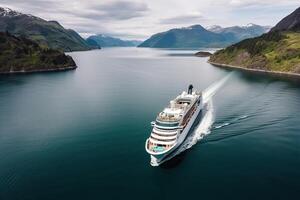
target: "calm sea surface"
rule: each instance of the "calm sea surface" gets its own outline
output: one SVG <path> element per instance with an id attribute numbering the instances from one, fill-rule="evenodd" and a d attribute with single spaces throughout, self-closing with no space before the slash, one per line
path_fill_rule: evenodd
<path id="1" fill-rule="evenodd" d="M 191 83 L 202 91 L 231 72 L 206 64 L 207 58 L 199 58 L 190 56 L 194 51 L 163 50 L 132 48 L 112 48 L 95 51 L 70 53 L 78 65 L 77 71 L 23 75 L 0 76 L 0 200 L 97 199 L 267 199 L 299 199 L 300 177 L 300 84 L 268 77 L 235 72 L 213 98 L 213 123 L 209 134 L 190 148 L 160 167 L 153 167 L 149 164 L 150 160 L 144 149 L 144 143 L 151 130 L 150 123 L 169 101 L 186 88 Z"/>

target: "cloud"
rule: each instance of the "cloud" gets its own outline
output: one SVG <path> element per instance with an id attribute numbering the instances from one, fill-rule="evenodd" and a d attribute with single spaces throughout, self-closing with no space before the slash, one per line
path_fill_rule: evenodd
<path id="1" fill-rule="evenodd" d="M 159 22 L 162 24 L 191 24 L 198 23 L 208 20 L 204 17 L 199 13 L 200 14 L 193 14 L 177 16 L 172 17 L 163 19 Z"/>
<path id="2" fill-rule="evenodd" d="M 100 4 L 91 6 L 86 10 L 89 12 L 77 13 L 75 14 L 82 17 L 93 19 L 96 20 L 126 20 L 138 17 L 145 16 L 147 11 L 149 11 L 148 5 L 144 3 L 125 1 L 115 1 L 113 2 L 109 2 L 104 4 Z"/>
<path id="3" fill-rule="evenodd" d="M 147 11 L 149 11 L 149 10 L 148 6 L 144 3 L 140 3 L 124 2 L 116 2 L 116 3 L 109 5 L 107 5 L 103 6 L 103 9 L 106 10 L 106 16 L 111 15 L 111 17 L 115 19 L 119 19 L 123 20 L 124 19 L 129 19 L 137 17 L 145 16 Z"/>
<path id="4" fill-rule="evenodd" d="M 31 0 L 27 1 L 21 0 L 1 0 L 0 4 L 3 6 L 6 6 L 11 8 L 12 9 L 16 9 L 19 11 L 26 13 L 28 13 L 40 11 L 48 11 L 49 12 L 53 10 L 57 10 L 58 6 L 59 7 L 55 1 L 51 0 Z"/>
<path id="5" fill-rule="evenodd" d="M 8 7 L 27 14 L 31 14 L 47 20 L 53 20 L 57 21 L 65 27 L 73 29 L 85 36 L 92 34 L 99 34 L 103 33 L 111 35 L 123 37 L 124 39 L 129 38 L 145 39 L 155 33 L 165 31 L 172 28 L 180 27 L 195 24 L 199 24 L 206 26 L 217 24 L 222 26 L 243 25 L 250 23 L 266 25 L 274 25 L 285 16 L 300 6 L 299 0 L 202 0 L 191 0 L 187 1 L 177 0 L 0 0 L 0 6 Z"/>
<path id="6" fill-rule="evenodd" d="M 144 16 L 149 9 L 146 3 L 139 2 L 123 1 L 108 1 L 104 2 L 94 1 L 89 1 L 81 2 L 78 0 L 73 1 L 69 0 L 61 1 L 63 0 L 26 0 L 28 1 L 20 0 L 4 0 L 0 4 L 4 6 L 5 4 L 12 8 L 22 11 L 26 13 L 30 12 L 46 14 L 53 14 L 58 13 L 64 15 L 72 15 L 78 17 L 82 17 L 97 20 L 125 20 L 134 18 Z"/>
<path id="7" fill-rule="evenodd" d="M 241 7 L 245 8 L 250 7 L 268 7 L 284 6 L 292 5 L 293 6 L 299 4 L 300 6 L 299 0 L 262 0 L 230 0 L 229 5 L 235 7 Z"/>

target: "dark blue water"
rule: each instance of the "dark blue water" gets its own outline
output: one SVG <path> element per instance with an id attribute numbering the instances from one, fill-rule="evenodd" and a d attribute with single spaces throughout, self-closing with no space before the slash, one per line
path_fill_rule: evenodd
<path id="1" fill-rule="evenodd" d="M 190 148 L 160 167 L 153 167 L 149 164 L 150 160 L 144 149 L 144 143 L 151 130 L 150 123 L 166 104 L 191 83 L 202 91 L 231 72 L 206 64 L 207 58 L 199 58 L 186 55 L 193 53 L 189 51 L 157 50 L 129 48 L 112 48 L 95 51 L 71 53 L 79 67 L 76 71 L 5 76 L 0 77 L 0 200 L 59 199 L 285 199 L 299 199 L 300 173 L 300 85 L 291 81 L 236 72 L 218 92 L 213 98 L 213 108 L 214 118 L 210 133 Z"/>

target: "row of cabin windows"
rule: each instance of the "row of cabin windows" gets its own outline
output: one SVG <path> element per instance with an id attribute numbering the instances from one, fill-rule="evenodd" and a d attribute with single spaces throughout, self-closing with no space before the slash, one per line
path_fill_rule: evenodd
<path id="1" fill-rule="evenodd" d="M 162 127 L 176 127 L 180 124 L 178 122 L 176 123 L 168 124 L 170 123 L 166 124 L 168 123 L 163 123 L 156 121 L 155 124 Z"/>
<path id="2" fill-rule="evenodd" d="M 169 142 L 177 140 L 175 139 L 158 139 L 151 136 L 150 137 L 150 138 L 156 140 L 156 141 Z"/>
<path id="3" fill-rule="evenodd" d="M 154 131 L 153 132 L 154 134 L 160 136 L 176 136 L 177 134 L 177 132 L 173 134 L 164 134 L 158 133 Z"/>

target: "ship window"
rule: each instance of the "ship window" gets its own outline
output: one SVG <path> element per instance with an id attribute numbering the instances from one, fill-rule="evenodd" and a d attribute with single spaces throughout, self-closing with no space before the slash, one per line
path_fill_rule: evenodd
<path id="1" fill-rule="evenodd" d="M 154 132 L 152 132 L 156 135 L 161 136 L 166 136 L 166 134 L 161 134 Z M 177 132 L 173 133 L 175 134 L 167 134 L 167 136 L 176 136 L 177 134 Z"/>
<path id="2" fill-rule="evenodd" d="M 156 125 L 164 127 L 176 127 L 180 124 L 178 123 L 171 123 L 173 124 L 165 123 L 161 123 L 157 121 L 156 120 Z"/>
<path id="3" fill-rule="evenodd" d="M 176 139 L 158 139 L 151 136 L 149 137 L 153 139 L 154 139 L 154 140 L 166 142 L 171 142 L 175 140 Z"/>

